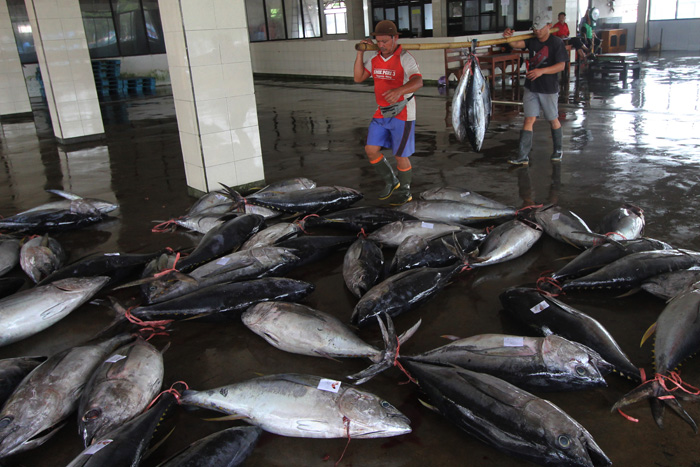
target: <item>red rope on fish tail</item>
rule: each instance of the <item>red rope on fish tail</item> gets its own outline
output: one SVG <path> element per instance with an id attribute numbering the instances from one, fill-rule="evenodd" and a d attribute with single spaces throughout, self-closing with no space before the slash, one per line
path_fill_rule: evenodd
<path id="1" fill-rule="evenodd" d="M 621 415 L 628 420 L 632 422 L 638 423 L 639 421 L 639 420 L 628 415 L 621 411 L 623 410 L 619 409 L 620 408 L 617 409 L 620 415 Z"/>
<path id="2" fill-rule="evenodd" d="M 639 367 L 640 375 L 642 383 L 645 383 L 647 378 L 646 379 L 646 374 L 644 368 Z"/>
<path id="3" fill-rule="evenodd" d="M 486 234 L 488 234 L 496 227 L 492 225 L 491 226 L 487 226 L 484 230 Z"/>
<path id="4" fill-rule="evenodd" d="M 154 226 L 151 231 L 154 233 L 160 233 L 171 232 L 175 229 L 172 227 L 177 225 L 176 220 L 177 219 L 170 219 L 172 220 L 165 221 Z"/>
<path id="5" fill-rule="evenodd" d="M 523 212 L 524 211 L 526 211 L 534 209 L 538 209 L 544 206 L 543 204 L 539 204 L 537 205 L 532 205 L 524 206 L 520 208 L 515 211 L 516 216 Z"/>
<path id="6" fill-rule="evenodd" d="M 667 375 L 656 374 L 656 378 L 663 389 L 670 393 L 680 390 L 688 394 L 697 396 L 700 395 L 700 389 L 682 381 L 679 372 L 672 371 Z M 667 387 L 666 382 L 672 383 L 672 388 Z M 662 396 L 668 398 L 668 396 Z M 662 400 L 662 397 L 658 398 Z"/>
<path id="7" fill-rule="evenodd" d="M 618 232 L 610 232 L 603 234 L 607 237 L 611 237 L 614 235 L 616 235 L 620 237 L 624 240 L 628 240 L 625 236 Z"/>
<path id="8" fill-rule="evenodd" d="M 556 297 L 562 294 L 562 289 L 563 290 L 562 286 L 557 280 L 550 277 L 545 276 L 541 276 L 541 277 L 537 279 L 536 285 L 537 291 L 543 295 L 550 297 Z M 548 284 L 558 290 L 558 292 L 552 292 L 542 289 L 542 284 Z"/>
<path id="9" fill-rule="evenodd" d="M 130 311 L 136 307 L 132 307 L 127 310 L 125 314 L 125 318 L 130 322 L 137 325 L 151 330 L 160 332 L 164 331 L 167 325 L 175 320 L 163 320 L 145 321 L 133 315 Z"/>
<path id="10" fill-rule="evenodd" d="M 158 273 L 154 274 L 154 278 L 158 278 L 168 274 L 172 272 L 177 272 L 176 265 L 180 258 L 180 254 L 181 253 L 177 252 L 175 258 L 172 268 L 164 270 Z"/>
<path id="11" fill-rule="evenodd" d="M 348 440 L 344 449 L 340 457 L 336 462 L 334 465 L 337 466 L 342 460 L 346 452 L 351 440 L 350 431 L 350 419 L 345 416 L 343 416 L 343 422 L 346 427 L 346 431 Z"/>
<path id="12" fill-rule="evenodd" d="M 311 217 L 321 217 L 317 214 L 310 214 L 305 216 L 301 219 L 294 220 L 294 224 L 298 225 L 298 226 L 303 233 L 308 234 L 308 232 L 304 229 L 306 220 Z"/>
<path id="13" fill-rule="evenodd" d="M 175 387 L 176 384 L 184 384 L 186 391 L 189 387 L 186 382 L 182 381 L 178 381 L 173 383 L 170 388 L 159 393 L 149 404 L 146 409 L 146 411 L 151 408 L 151 407 L 163 394 L 168 393 L 172 394 L 176 400 L 179 405 L 182 395 Z"/>
<path id="14" fill-rule="evenodd" d="M 409 381 L 407 381 L 403 383 L 398 383 L 401 384 L 408 384 L 408 382 L 413 382 L 414 384 L 418 384 L 417 380 L 414 379 L 407 370 L 403 367 L 399 361 L 400 354 L 400 341 L 398 337 L 397 338 L 397 346 L 396 353 L 394 361 L 394 366 L 398 367 L 407 377 Z"/>
<path id="15" fill-rule="evenodd" d="M 368 236 L 364 228 L 361 228 L 359 232 L 357 234 L 357 238 L 367 238 Z"/>

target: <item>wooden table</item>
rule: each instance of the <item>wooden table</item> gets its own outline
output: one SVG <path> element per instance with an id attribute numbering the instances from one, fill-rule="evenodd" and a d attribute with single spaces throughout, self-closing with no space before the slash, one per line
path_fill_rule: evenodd
<path id="1" fill-rule="evenodd" d="M 590 63 L 588 68 L 589 78 L 594 78 L 596 73 L 600 73 L 602 78 L 613 73 L 619 73 L 619 79 L 623 82 L 623 86 L 627 86 L 627 79 L 629 71 L 632 71 L 633 79 L 638 79 L 640 74 L 641 66 L 636 53 L 618 53 L 616 54 L 600 54 L 596 55 L 594 60 Z"/>
<path id="2" fill-rule="evenodd" d="M 480 65 L 482 70 L 489 70 L 490 89 L 493 97 L 495 86 L 495 80 L 498 75 L 501 79 L 501 93 L 505 96 L 506 86 L 506 78 L 510 77 L 512 85 L 511 88 L 511 98 L 516 100 L 519 83 L 520 54 L 515 52 L 511 53 L 504 53 L 477 55 Z"/>

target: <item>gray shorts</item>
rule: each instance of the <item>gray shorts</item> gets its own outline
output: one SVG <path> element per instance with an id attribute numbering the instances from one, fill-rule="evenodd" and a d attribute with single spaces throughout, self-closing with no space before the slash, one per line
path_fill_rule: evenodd
<path id="1" fill-rule="evenodd" d="M 558 116 L 558 93 L 550 94 L 537 93 L 531 92 L 528 88 L 524 88 L 523 102 L 524 116 L 527 117 L 538 117 L 541 110 L 547 121 L 555 120 Z"/>

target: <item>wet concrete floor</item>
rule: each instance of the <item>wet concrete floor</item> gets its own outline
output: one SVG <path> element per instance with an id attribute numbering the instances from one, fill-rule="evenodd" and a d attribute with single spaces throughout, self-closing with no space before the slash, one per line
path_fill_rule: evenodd
<path id="1" fill-rule="evenodd" d="M 560 106 L 564 135 L 564 161 L 550 164 L 551 140 L 547 123 L 538 119 L 530 167 L 512 168 L 505 162 L 516 148 L 522 116 L 511 107 L 497 108 L 481 154 L 456 141 L 449 123 L 449 101 L 432 85 L 419 91 L 413 192 L 444 185 L 461 186 L 515 207 L 538 203 L 555 203 L 574 211 L 592 227 L 608 212 L 629 201 L 645 209 L 646 235 L 682 248 L 700 250 L 698 234 L 700 163 L 700 56 L 644 56 L 641 78 L 624 85 L 613 78 L 569 85 Z M 103 142 L 65 147 L 55 145 L 47 111 L 38 104 L 33 120 L 3 120 L 0 135 L 0 214 L 7 216 L 53 199 L 44 189 L 59 188 L 86 196 L 119 201 L 120 207 L 108 221 L 87 229 L 55 235 L 74 261 L 94 252 L 151 252 L 167 246 L 175 248 L 194 245 L 199 237 L 183 232 L 152 234 L 153 221 L 180 216 L 196 200 L 187 194 L 172 98 L 168 94 L 103 104 L 106 138 Z M 361 205 L 377 204 L 378 178 L 367 162 L 362 150 L 373 102 L 370 86 L 317 82 L 258 80 L 256 92 L 266 178 L 269 183 L 303 175 L 322 185 L 341 185 L 359 189 L 366 196 Z M 351 360 L 338 361 L 288 354 L 270 346 L 235 319 L 225 325 L 193 322 L 175 323 L 171 335 L 152 340 L 159 349 L 171 344 L 165 355 L 165 385 L 184 380 L 194 389 L 214 388 L 266 374 L 296 372 L 338 379 L 367 367 L 367 361 Z M 401 350 L 404 354 L 419 353 L 447 343 L 442 335 L 468 336 L 485 333 L 528 333 L 507 321 L 497 297 L 508 286 L 532 284 L 543 271 L 556 269 L 578 251 L 545 236 L 528 253 L 514 261 L 464 273 L 430 302 L 394 320 L 400 332 L 422 317 L 424 325 Z M 700 465 L 700 442 L 689 426 L 669 412 L 662 430 L 655 425 L 645 402 L 628 408 L 625 413 L 640 420 L 636 424 L 609 410 L 634 384 L 616 375 L 609 375 L 607 388 L 569 393 L 537 393 L 561 407 L 588 430 L 615 465 L 693 466 Z M 486 466 L 530 465 L 480 443 L 419 403 L 418 389 L 394 367 L 362 386 L 386 399 L 412 420 L 413 433 L 398 438 L 351 441 L 340 465 L 373 466 L 471 465 Z M 565 296 L 562 300 L 598 319 L 607 328 L 635 364 L 652 370 L 651 344 L 639 348 L 640 337 L 663 309 L 665 302 L 643 292 L 629 297 L 613 298 L 596 294 Z M 0 358 L 51 354 L 86 340 L 111 321 L 111 313 L 105 305 L 85 305 L 45 332 L 0 349 Z M 341 456 L 347 440 L 312 440 L 264 434 L 247 463 L 254 466 L 331 465 Z M 315 283 L 316 290 L 302 302 L 348 322 L 356 301 L 346 289 L 341 274 L 343 251 L 323 261 L 294 271 L 289 276 Z M 36 449 L 2 462 L 8 466 L 51 466 L 68 464 L 82 449 L 74 415 L 53 439 Z M 202 421 L 212 413 L 178 411 L 175 431 L 143 465 L 152 466 L 201 436 L 238 423 Z M 683 367 L 683 378 L 691 384 L 700 385 L 700 365 L 692 360 Z M 381 346 L 380 334 L 372 328 L 358 332 L 367 341 Z M 691 416 L 700 421 L 700 405 L 684 404 Z M 388 262 L 393 253 L 385 249 Z"/>

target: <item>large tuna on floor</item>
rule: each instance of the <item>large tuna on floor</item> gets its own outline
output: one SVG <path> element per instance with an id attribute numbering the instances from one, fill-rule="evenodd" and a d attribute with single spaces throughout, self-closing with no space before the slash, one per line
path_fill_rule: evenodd
<path id="1" fill-rule="evenodd" d="M 414 362 L 406 362 L 405 367 L 416 380 L 422 391 L 428 396 L 430 404 L 441 414 L 462 429 L 479 440 L 515 457 L 526 459 L 540 465 L 594 467 L 611 465 L 611 461 L 600 448 L 586 429 L 562 410 L 547 400 L 541 399 L 497 377 L 463 369 L 437 366 Z"/>
<path id="2" fill-rule="evenodd" d="M 236 467 L 242 464 L 252 452 L 263 430 L 256 426 L 242 426 L 229 428 L 212 434 L 196 441 L 161 464 L 157 467 L 210 467 L 215 466 Z"/>
<path id="3" fill-rule="evenodd" d="M 280 374 L 260 377 L 218 388 L 202 391 L 186 390 L 180 400 L 181 404 L 205 408 L 237 416 L 269 432 L 284 436 L 311 438 L 376 438 L 396 436 L 411 432 L 409 419 L 380 397 L 347 384 L 315 376 L 298 374 Z"/>

